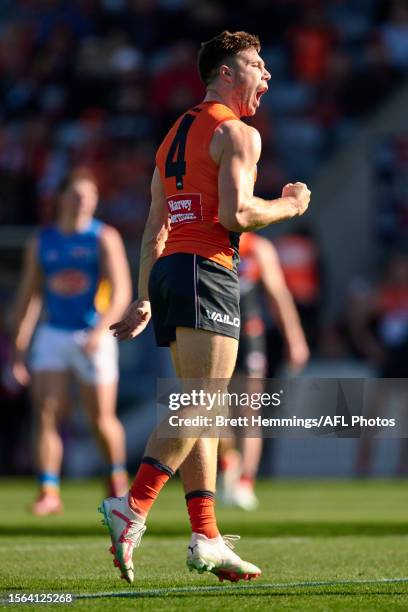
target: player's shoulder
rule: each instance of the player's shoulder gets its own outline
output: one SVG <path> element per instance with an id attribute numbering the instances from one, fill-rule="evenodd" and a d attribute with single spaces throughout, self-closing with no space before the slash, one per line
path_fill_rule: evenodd
<path id="1" fill-rule="evenodd" d="M 90 220 L 88 225 L 84 232 L 87 236 L 99 240 L 103 239 L 105 236 L 117 231 L 112 227 L 107 224 L 103 221 L 97 218 L 93 217 Z"/>
<path id="2" fill-rule="evenodd" d="M 25 250 L 26 256 L 36 259 L 40 256 L 41 252 L 46 246 L 48 242 L 52 230 L 52 226 L 42 226 L 34 229 L 25 240 Z"/>
<path id="3" fill-rule="evenodd" d="M 260 135 L 257 129 L 253 127 L 248 125 L 242 121 L 238 119 L 230 119 L 223 122 L 217 127 L 216 132 L 221 135 L 227 140 L 234 141 L 242 139 L 260 140 Z"/>
<path id="4" fill-rule="evenodd" d="M 29 238 L 30 240 L 32 239 L 37 240 L 44 237 L 47 238 L 52 236 L 57 233 L 57 228 L 55 224 L 56 223 L 51 223 L 35 228 Z"/>
<path id="5" fill-rule="evenodd" d="M 26 242 L 27 249 L 36 249 L 42 246 L 47 244 L 49 240 L 50 240 L 55 236 L 57 232 L 56 228 L 54 224 L 48 224 L 50 225 L 39 226 L 31 233 Z"/>
<path id="6" fill-rule="evenodd" d="M 253 249 L 259 257 L 264 258 L 266 257 L 274 260 L 278 260 L 278 256 L 277 251 L 271 240 L 261 235 L 254 233 L 252 245 L 253 245 Z"/>
<path id="7" fill-rule="evenodd" d="M 121 236 L 118 230 L 114 227 L 110 225 L 105 223 L 100 222 L 100 237 L 103 244 L 107 246 L 115 246 L 118 242 L 122 242 Z"/>
<path id="8" fill-rule="evenodd" d="M 257 129 L 244 123 L 242 120 L 229 120 L 222 123 L 217 129 L 215 135 L 222 144 L 224 149 L 239 150 L 255 153 L 260 153 L 261 143 L 261 138 Z"/>

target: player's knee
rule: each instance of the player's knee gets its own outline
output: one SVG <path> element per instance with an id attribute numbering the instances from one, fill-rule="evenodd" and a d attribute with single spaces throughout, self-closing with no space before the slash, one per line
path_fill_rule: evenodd
<path id="1" fill-rule="evenodd" d="M 59 406 L 56 402 L 48 401 L 44 401 L 39 408 L 37 412 L 37 422 L 40 427 L 45 428 L 54 428 L 57 426 L 58 416 L 58 410 Z"/>
<path id="2" fill-rule="evenodd" d="M 116 428 L 118 423 L 117 419 L 115 415 L 106 414 L 102 413 L 95 413 L 90 416 L 91 425 L 95 431 L 111 431 Z"/>

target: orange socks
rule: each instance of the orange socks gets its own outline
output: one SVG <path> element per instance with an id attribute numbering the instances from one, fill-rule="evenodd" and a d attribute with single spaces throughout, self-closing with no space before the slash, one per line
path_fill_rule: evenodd
<path id="1" fill-rule="evenodd" d="M 231 448 L 224 452 L 222 456 L 219 457 L 218 464 L 218 472 L 225 472 L 230 470 L 239 471 L 241 462 L 241 456 L 239 452 L 235 449 Z"/>
<path id="2" fill-rule="evenodd" d="M 148 457 L 144 457 L 130 489 L 129 493 L 128 502 L 131 509 L 142 517 L 146 516 L 162 488 L 174 473 L 172 469 L 162 464 L 154 458 Z"/>
<path id="3" fill-rule="evenodd" d="M 251 476 L 243 474 L 242 474 L 240 478 L 240 484 L 252 488 L 254 488 L 255 480 L 255 478 Z"/>
<path id="4" fill-rule="evenodd" d="M 150 509 L 162 488 L 174 473 L 172 469 L 162 464 L 152 457 L 144 457 L 130 489 L 129 493 L 128 502 L 131 509 L 143 518 L 147 515 Z M 193 532 L 202 534 L 209 538 L 216 538 L 219 534 L 216 521 L 215 512 L 215 495 L 212 491 L 202 490 L 198 490 L 186 494 L 186 500 L 191 526 Z"/>
<path id="5" fill-rule="evenodd" d="M 189 493 L 185 496 L 192 530 L 193 532 L 202 534 L 209 538 L 215 538 L 220 534 L 217 526 L 215 514 L 215 495 L 213 492 L 204 490 L 197 490 Z"/>

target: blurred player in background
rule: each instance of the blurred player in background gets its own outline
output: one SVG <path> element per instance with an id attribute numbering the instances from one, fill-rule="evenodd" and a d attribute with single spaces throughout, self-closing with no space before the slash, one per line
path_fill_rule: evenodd
<path id="1" fill-rule="evenodd" d="M 312 354 L 318 349 L 319 341 L 321 334 L 321 310 L 324 276 L 320 248 L 317 240 L 310 228 L 303 225 L 293 232 L 282 234 L 274 239 L 274 243 L 286 283 L 294 301 L 308 345 Z M 274 349 L 279 342 L 275 326 L 268 333 L 268 340 L 271 344 L 271 348 L 279 360 L 282 351 Z M 274 364 L 272 359 L 268 367 L 274 370 Z"/>
<path id="2" fill-rule="evenodd" d="M 276 250 L 269 240 L 252 232 L 241 233 L 239 252 L 240 260 L 238 267 L 240 291 L 241 330 L 237 360 L 234 376 L 242 376 L 255 379 L 249 385 L 251 392 L 263 392 L 263 380 L 267 374 L 267 367 L 265 325 L 259 291 L 261 285 L 265 294 L 267 305 L 281 332 L 286 346 L 286 355 L 289 368 L 292 373 L 297 373 L 305 366 L 309 358 L 309 350 L 294 301 L 286 283 Z M 243 437 L 240 442 L 241 454 L 236 451 L 233 438 L 225 438 L 220 441 L 219 456 L 219 498 L 224 504 L 237 506 L 249 511 L 257 508 L 258 501 L 254 491 L 254 486 L 262 451 L 263 442 L 260 431 L 258 437 Z"/>
<path id="3" fill-rule="evenodd" d="M 125 437 L 123 428 L 116 415 L 118 368 L 117 343 L 107 331 L 110 324 L 123 314 L 131 299 L 131 281 L 123 242 L 116 230 L 93 218 L 98 200 L 97 181 L 87 169 L 76 169 L 67 177 L 60 190 L 55 224 L 36 232 L 28 243 L 23 271 L 14 312 L 13 354 L 11 367 L 16 379 L 26 384 L 31 381 L 36 427 L 37 466 L 40 486 L 39 495 L 32 507 L 32 512 L 38 516 L 62 511 L 60 495 L 60 474 L 63 452 L 63 444 L 58 430 L 60 418 L 67 401 L 71 373 L 79 382 L 81 396 L 90 421 L 110 466 L 109 493 L 117 495 L 127 490 L 128 483 L 125 465 Z M 27 361 L 27 352 L 44 302 L 46 317 L 35 334 L 29 368 Z M 111 293 L 107 296 L 101 293 L 102 287 Z M 98 301 L 102 307 L 103 313 L 98 311 Z"/>
<path id="4" fill-rule="evenodd" d="M 177 120 L 159 147 L 152 182 L 152 203 L 142 242 L 138 300 L 130 306 L 124 318 L 112 327 L 119 340 L 132 339 L 143 331 L 152 316 L 158 346 L 170 346 L 176 372 L 186 389 L 188 379 L 230 379 L 235 366 L 239 334 L 239 282 L 236 270 L 240 233 L 303 214 L 308 207 L 310 192 L 305 184 L 286 184 L 279 199 L 268 201 L 253 196 L 256 167 L 261 151 L 260 133 L 240 121 L 241 117 L 254 116 L 259 106 L 262 95 L 267 91 L 270 76 L 259 53 L 260 45 L 258 37 L 242 32 L 224 32 L 201 46 L 198 60 L 200 76 L 207 87 L 207 95 L 202 103 L 190 109 Z M 179 467 L 185 491 L 192 532 L 187 558 L 189 570 L 210 571 L 220 578 L 234 581 L 253 578 L 262 573 L 256 566 L 243 560 L 233 552 L 231 542 L 219 534 L 214 508 L 218 439 L 197 437 L 165 439 L 153 432 L 128 497 L 104 499 L 101 508 L 110 532 L 114 561 L 126 581 L 132 582 L 134 578 L 132 555 L 145 530 L 146 517 L 162 487 Z"/>

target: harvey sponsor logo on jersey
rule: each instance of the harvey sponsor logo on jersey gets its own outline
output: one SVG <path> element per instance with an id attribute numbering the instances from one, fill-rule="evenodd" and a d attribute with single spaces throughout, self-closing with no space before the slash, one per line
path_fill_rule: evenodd
<path id="1" fill-rule="evenodd" d="M 62 270 L 55 273 L 48 279 L 48 289 L 60 297 L 72 297 L 84 294 L 89 289 L 90 283 L 89 275 L 81 271 L 73 269 L 65 269 L 67 270 Z"/>
<path id="2" fill-rule="evenodd" d="M 202 221 L 203 217 L 202 215 L 201 194 L 188 194 L 177 194 L 167 198 L 167 204 L 170 217 L 171 226 L 172 225 Z"/>
<path id="3" fill-rule="evenodd" d="M 226 324 L 231 326 L 240 327 L 240 319 L 237 317 L 230 318 L 229 314 L 226 313 L 224 314 L 206 309 L 206 313 L 208 318 L 213 321 L 219 323 Z"/>

